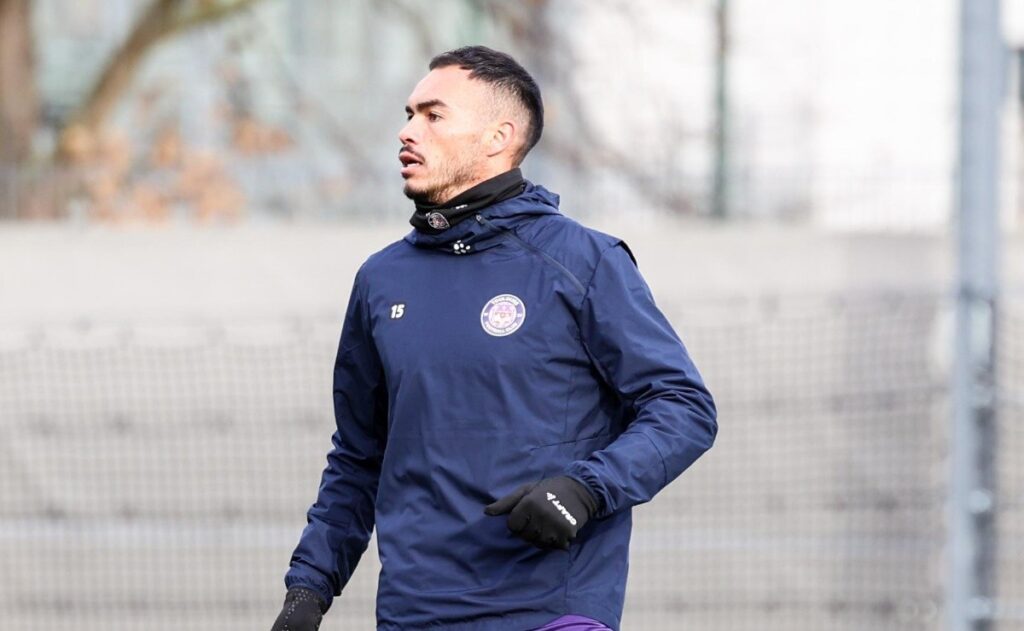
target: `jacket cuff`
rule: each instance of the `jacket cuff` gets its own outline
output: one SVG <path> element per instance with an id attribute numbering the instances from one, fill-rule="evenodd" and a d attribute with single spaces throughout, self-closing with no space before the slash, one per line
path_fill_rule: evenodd
<path id="1" fill-rule="evenodd" d="M 333 591 L 329 587 L 325 581 L 306 575 L 294 575 L 290 574 L 285 577 L 285 584 L 287 589 L 300 588 L 308 589 L 314 593 L 322 600 L 323 604 L 321 608 L 324 613 L 330 608 L 334 597 Z"/>
<path id="2" fill-rule="evenodd" d="M 565 475 L 583 486 L 594 499 L 596 506 L 591 518 L 600 518 L 609 515 L 612 511 L 608 510 L 607 491 L 594 474 L 582 462 L 576 461 L 568 465 L 565 470 Z"/>

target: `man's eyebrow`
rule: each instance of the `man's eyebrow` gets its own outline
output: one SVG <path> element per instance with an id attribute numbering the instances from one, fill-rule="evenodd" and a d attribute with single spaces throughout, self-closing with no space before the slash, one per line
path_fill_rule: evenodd
<path id="1" fill-rule="evenodd" d="M 434 107 L 442 107 L 446 108 L 449 106 L 439 99 L 432 99 L 421 102 L 416 105 L 416 111 L 422 111 Z M 405 108 L 406 113 L 413 114 L 413 110 L 408 104 Z"/>

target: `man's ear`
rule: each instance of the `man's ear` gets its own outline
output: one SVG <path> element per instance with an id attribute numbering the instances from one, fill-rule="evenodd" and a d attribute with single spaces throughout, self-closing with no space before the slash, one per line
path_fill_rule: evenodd
<path id="1" fill-rule="evenodd" d="M 490 131 L 486 144 L 488 158 L 494 156 L 508 149 L 516 139 L 517 130 L 515 124 L 511 121 L 504 121 L 499 124 Z"/>

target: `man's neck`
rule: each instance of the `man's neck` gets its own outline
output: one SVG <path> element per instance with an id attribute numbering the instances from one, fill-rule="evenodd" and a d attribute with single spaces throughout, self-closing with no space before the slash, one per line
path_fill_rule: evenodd
<path id="1" fill-rule="evenodd" d="M 458 197 L 467 191 L 471 190 L 483 183 L 493 179 L 512 170 L 514 167 L 509 166 L 503 170 L 497 171 L 490 170 L 486 173 L 477 177 L 473 181 L 460 183 L 457 187 L 446 189 L 436 196 L 437 200 L 430 200 L 426 204 L 418 203 L 416 205 L 444 207 L 450 205 L 450 202 Z"/>
<path id="2" fill-rule="evenodd" d="M 526 184 L 518 167 L 480 182 L 462 191 L 442 204 L 416 203 L 416 210 L 410 220 L 411 224 L 420 231 L 435 234 L 439 233 L 472 215 L 478 210 L 515 196 L 522 192 Z"/>

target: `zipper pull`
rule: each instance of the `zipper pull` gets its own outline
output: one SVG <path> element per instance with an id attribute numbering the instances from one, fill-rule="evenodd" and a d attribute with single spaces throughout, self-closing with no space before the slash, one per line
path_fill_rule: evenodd
<path id="1" fill-rule="evenodd" d="M 475 220 L 480 224 L 482 225 L 484 222 L 483 218 L 480 214 L 476 214 L 475 216 Z"/>

